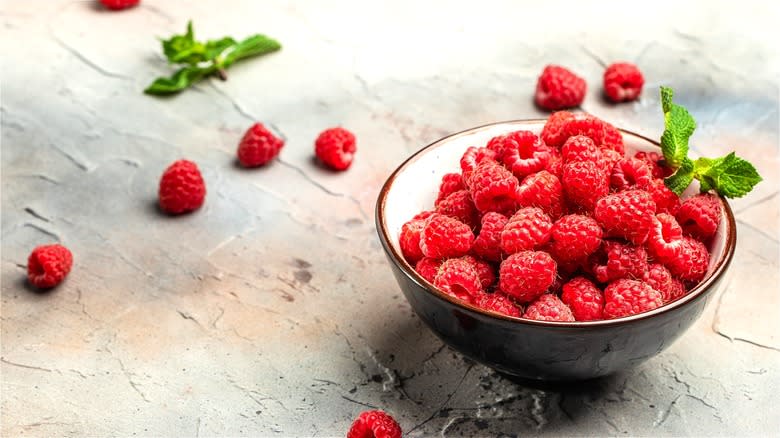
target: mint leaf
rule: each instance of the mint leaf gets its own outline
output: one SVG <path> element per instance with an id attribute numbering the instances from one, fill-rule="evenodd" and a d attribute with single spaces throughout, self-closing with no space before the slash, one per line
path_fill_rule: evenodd
<path id="1" fill-rule="evenodd" d="M 277 41 L 267 36 L 258 34 L 247 38 L 238 43 L 225 57 L 224 65 L 228 66 L 239 60 L 254 56 L 262 55 L 280 50 L 282 45 Z"/>
<path id="2" fill-rule="evenodd" d="M 215 59 L 229 48 L 236 45 L 237 43 L 233 38 L 229 37 L 225 37 L 218 40 L 211 40 L 206 43 L 204 52 L 205 56 L 208 60 L 213 60 Z"/>
<path id="3" fill-rule="evenodd" d="M 675 173 L 668 177 L 664 181 L 665 185 L 673 192 L 679 196 L 683 193 L 693 180 L 694 176 L 694 163 L 686 157 L 682 161 L 680 166 Z"/>
<path id="4" fill-rule="evenodd" d="M 191 20 L 187 26 L 187 32 L 183 35 L 175 35 L 167 40 L 162 40 L 163 53 L 170 63 L 185 63 L 193 65 L 207 60 L 204 54 L 204 46 L 200 43 L 194 40 L 194 34 Z"/>
<path id="5" fill-rule="evenodd" d="M 169 78 L 158 78 L 144 90 L 145 93 L 153 95 L 167 95 L 176 93 L 186 88 L 201 79 L 216 71 L 216 66 L 205 67 L 189 66 L 179 70 Z"/>
<path id="6" fill-rule="evenodd" d="M 695 172 L 702 183 L 702 190 L 710 187 L 716 190 L 720 195 L 731 198 L 743 196 L 752 190 L 755 185 L 759 183 L 762 179 L 753 165 L 747 161 L 736 156 L 733 151 L 724 157 L 713 159 L 700 158 L 697 162 L 695 168 Z"/>
<path id="7" fill-rule="evenodd" d="M 685 108 L 676 104 L 669 102 L 670 106 L 669 111 L 664 113 L 665 123 L 665 130 L 661 138 L 662 151 L 667 163 L 673 167 L 679 167 L 686 156 L 687 158 L 688 148 L 688 140 L 693 133 L 696 127 L 695 121 Z"/>
<path id="8" fill-rule="evenodd" d="M 670 87 L 661 86 L 661 97 L 662 109 L 665 115 L 671 110 L 674 92 Z"/>

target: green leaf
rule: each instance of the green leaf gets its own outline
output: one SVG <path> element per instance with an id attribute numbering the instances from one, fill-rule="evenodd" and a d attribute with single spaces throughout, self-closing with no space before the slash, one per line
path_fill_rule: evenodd
<path id="1" fill-rule="evenodd" d="M 163 52 L 170 63 L 184 63 L 193 65 L 207 60 L 204 54 L 205 48 L 203 44 L 195 41 L 192 23 L 191 20 L 188 24 L 186 34 L 182 35 L 175 35 L 167 40 L 162 40 Z"/>
<path id="2" fill-rule="evenodd" d="M 246 58 L 265 54 L 277 51 L 281 49 L 281 44 L 272 38 L 263 35 L 257 34 L 243 40 L 239 43 L 230 51 L 226 55 L 223 63 L 226 67 L 232 64 L 236 61 Z"/>
<path id="3" fill-rule="evenodd" d="M 680 166 L 675 173 L 668 177 L 664 181 L 665 185 L 673 192 L 679 196 L 683 193 L 693 180 L 694 176 L 694 163 L 686 157 L 682 161 Z"/>
<path id="4" fill-rule="evenodd" d="M 664 114 L 668 113 L 671 110 L 674 92 L 670 87 L 661 86 L 660 89 L 662 107 Z"/>
<path id="5" fill-rule="evenodd" d="M 699 179 L 704 181 L 721 195 L 730 198 L 741 197 L 751 191 L 755 185 L 759 183 L 762 179 L 753 165 L 749 162 L 736 156 L 733 151 L 724 157 L 713 159 L 701 159 L 697 160 L 696 173 L 702 176 Z"/>
<path id="6" fill-rule="evenodd" d="M 205 47 L 204 54 L 207 60 L 214 60 L 220 55 L 227 49 L 237 44 L 237 43 L 233 38 L 229 37 L 225 37 L 218 40 L 211 40 L 206 43 Z"/>
<path id="7" fill-rule="evenodd" d="M 182 68 L 176 72 L 169 78 L 162 77 L 158 78 L 144 90 L 145 93 L 155 95 L 167 95 L 176 93 L 186 88 L 201 79 L 216 71 L 216 66 L 212 65 L 204 68 L 203 67 L 191 66 Z"/>
<path id="8" fill-rule="evenodd" d="M 684 107 L 672 103 L 669 112 L 665 113 L 665 130 L 661 138 L 662 151 L 667 163 L 673 167 L 678 167 L 687 155 L 688 151 L 688 141 L 696 127 L 695 120 Z"/>

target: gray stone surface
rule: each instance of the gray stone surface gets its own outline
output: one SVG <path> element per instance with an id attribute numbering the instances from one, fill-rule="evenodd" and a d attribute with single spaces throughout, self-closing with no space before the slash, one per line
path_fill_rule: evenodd
<path id="1" fill-rule="evenodd" d="M 2 7 L 2 315 L 1 402 L 2 436 L 147 435 L 343 435 L 358 412 L 375 406 L 393 413 L 410 436 L 587 435 L 770 435 L 780 430 L 776 408 L 780 389 L 779 276 L 780 173 L 778 95 L 778 9 L 769 2 L 610 3 L 538 2 L 355 2 L 151 1 L 125 13 L 109 14 L 90 2 L 52 1 L 4 1 Z M 662 124 L 655 87 L 669 83 L 700 123 L 693 144 L 713 155 L 733 149 L 757 164 L 766 180 L 747 198 L 733 201 L 739 223 L 739 242 L 730 284 L 689 332 L 665 352 L 638 367 L 602 381 L 546 390 L 523 387 L 445 348 L 412 313 L 392 278 L 375 234 L 371 212 L 381 183 L 407 155 L 443 135 L 496 120 L 541 117 L 530 98 L 538 71 L 547 62 L 563 63 L 583 74 L 592 86 L 583 108 L 626 128 L 658 138 Z M 208 81 L 176 97 L 156 100 L 141 91 L 156 76 L 168 72 L 154 37 L 181 31 L 190 17 L 203 38 L 264 32 L 283 41 L 283 52 L 233 67 L 228 82 Z M 166 164 L 182 156 L 199 162 L 208 184 L 207 203 L 197 214 L 174 218 L 159 215 L 155 207 L 157 180 Z M 74 250 L 75 266 L 66 283 L 51 293 L 34 293 L 24 283 L 26 258 L 32 246 L 59 240 Z M 288 139 L 280 161 L 260 170 L 244 171 L 234 165 L 234 149 L 245 128 L 256 119 L 275 125 Z M 620 59 L 638 62 L 648 77 L 647 91 L 640 102 L 616 106 L 604 104 L 598 94 L 601 62 Z M 319 130 L 340 123 L 357 133 L 360 148 L 354 166 L 342 175 L 323 171 L 312 162 L 312 142 Z"/>

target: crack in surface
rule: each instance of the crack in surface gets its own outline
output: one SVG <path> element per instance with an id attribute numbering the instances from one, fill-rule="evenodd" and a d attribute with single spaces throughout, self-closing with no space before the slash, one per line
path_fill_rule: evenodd
<path id="1" fill-rule="evenodd" d="M 433 412 L 429 417 L 416 425 L 409 430 L 406 434 L 409 434 L 423 426 L 435 418 L 447 405 L 460 388 L 462 384 L 466 377 L 474 366 L 473 362 L 467 368 L 454 389 L 440 406 L 440 407 Z"/>
<path id="2" fill-rule="evenodd" d="M 32 228 L 40 232 L 53 238 L 57 241 L 60 242 L 61 240 L 59 236 L 59 235 L 52 231 L 50 231 L 43 227 L 29 222 L 27 222 L 22 226 Z"/>
<path id="3" fill-rule="evenodd" d="M 26 212 L 32 216 L 48 223 L 50 220 L 30 207 L 25 207 L 24 210 Z"/>
<path id="4" fill-rule="evenodd" d="M 41 371 L 48 372 L 52 372 L 56 370 L 41 367 L 14 362 L 8 360 L 3 357 L 0 357 L 0 362 L 13 366 L 21 368 Z"/>

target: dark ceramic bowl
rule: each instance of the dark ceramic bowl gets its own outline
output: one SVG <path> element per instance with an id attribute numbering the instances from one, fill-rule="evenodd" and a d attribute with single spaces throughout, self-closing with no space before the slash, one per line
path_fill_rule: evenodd
<path id="1" fill-rule="evenodd" d="M 724 202 L 723 217 L 710 249 L 712 256 L 708 272 L 704 280 L 684 297 L 652 311 L 633 316 L 610 320 L 586 322 L 551 322 L 527 320 L 488 312 L 440 292 L 420 276 L 402 257 L 398 242 L 400 227 L 418 212 L 432 208 L 441 177 L 446 173 L 459 171 L 459 158 L 468 146 L 483 145 L 494 136 L 521 129 L 541 132 L 544 120 L 531 120 L 496 123 L 467 130 L 441 139 L 424 148 L 409 158 L 388 178 L 379 195 L 376 213 L 377 230 L 396 279 L 412 308 L 437 336 L 450 346 L 469 357 L 502 372 L 536 381 L 560 381 L 589 379 L 607 375 L 638 364 L 659 353 L 669 346 L 699 318 L 708 302 L 725 283 L 724 278 L 734 253 L 736 238 L 735 220 L 728 203 Z M 627 152 L 659 150 L 656 141 L 622 130 Z M 689 195 L 698 189 L 691 187 Z"/>

